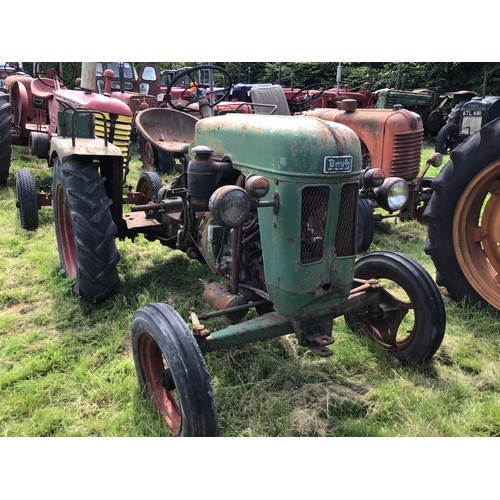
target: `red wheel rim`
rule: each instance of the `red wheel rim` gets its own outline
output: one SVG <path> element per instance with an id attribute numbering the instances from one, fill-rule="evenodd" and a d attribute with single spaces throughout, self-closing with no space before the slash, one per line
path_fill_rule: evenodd
<path id="1" fill-rule="evenodd" d="M 74 240 L 74 236 L 69 209 L 67 202 L 67 197 L 63 188 L 60 184 L 57 188 L 56 196 L 57 216 L 57 224 L 59 236 L 59 242 L 62 264 L 68 278 L 76 276 L 76 249 Z"/>
<path id="2" fill-rule="evenodd" d="M 175 391 L 168 391 L 162 386 L 161 379 L 163 373 L 168 366 L 160 348 L 153 338 L 144 331 L 140 336 L 138 342 L 138 350 L 139 360 L 146 389 L 163 418 L 164 421 L 171 434 L 176 435 L 180 433 L 182 425 L 182 416 L 179 404 L 177 400 Z"/>

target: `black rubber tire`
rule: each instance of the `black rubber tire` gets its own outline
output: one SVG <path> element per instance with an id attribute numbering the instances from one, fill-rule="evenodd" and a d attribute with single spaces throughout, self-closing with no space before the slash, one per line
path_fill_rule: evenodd
<path id="1" fill-rule="evenodd" d="M 385 325 L 386 318 L 391 317 L 384 313 L 382 318 L 374 320 L 369 314 L 367 310 L 351 311 L 345 314 L 346 322 L 353 331 L 367 333 L 384 349 L 404 364 L 418 365 L 431 359 L 441 344 L 444 335 L 446 323 L 446 316 L 443 301 L 438 288 L 426 270 L 419 264 L 403 254 L 389 251 L 372 252 L 362 257 L 356 262 L 354 273 L 355 277 L 363 279 L 386 279 L 398 285 L 405 292 L 408 300 L 407 304 L 413 312 L 413 321 L 409 318 L 412 324 L 407 336 L 401 340 L 396 340 L 392 346 L 384 342 L 375 329 Z M 395 305 L 388 301 L 389 296 L 383 292 L 380 297 L 380 304 L 388 306 L 388 310 Z M 401 334 L 401 327 L 396 331 Z"/>
<path id="2" fill-rule="evenodd" d="M 147 202 L 153 201 L 157 201 L 158 193 L 162 186 L 162 182 L 160 176 L 154 172 L 149 171 L 142 173 L 138 180 L 136 190 L 137 191 L 144 194 L 146 204 Z"/>
<path id="3" fill-rule="evenodd" d="M 10 98 L 8 93 L 0 92 L 0 184 L 5 185 L 8 178 L 11 161 L 12 138 L 11 133 L 11 117 Z"/>
<path id="4" fill-rule="evenodd" d="M 217 413 L 214 392 L 204 359 L 196 340 L 179 314 L 170 306 L 164 303 L 152 303 L 146 305 L 134 314 L 131 325 L 132 348 L 135 365 L 140 387 L 144 396 L 152 399 L 171 434 L 179 436 L 215 436 L 217 432 Z M 167 370 L 174 385 L 171 390 L 167 390 L 162 383 L 162 374 Z M 175 406 L 171 403 L 176 395 Z"/>
<path id="5" fill-rule="evenodd" d="M 157 168 L 160 172 L 168 174 L 174 169 L 175 163 L 175 158 L 173 153 L 169 153 L 165 151 L 157 150 L 158 160 L 158 164 Z"/>
<path id="6" fill-rule="evenodd" d="M 15 175 L 16 183 L 16 204 L 18 216 L 18 222 L 21 228 L 29 231 L 36 230 L 39 224 L 37 195 L 35 179 L 31 169 L 24 168 L 17 171 Z"/>
<path id="7" fill-rule="evenodd" d="M 74 156 L 65 158 L 62 167 L 58 157 L 54 161 L 52 178 L 52 202 L 58 251 L 62 268 L 66 277 L 74 279 L 73 293 L 90 302 L 98 303 L 110 296 L 119 282 L 117 267 L 119 256 L 115 241 L 116 226 L 112 219 L 110 208 L 112 202 L 107 196 L 104 186 L 104 180 L 99 174 L 91 158 Z"/>
<path id="8" fill-rule="evenodd" d="M 449 155 L 454 148 L 460 143 L 459 138 L 459 124 L 449 122 L 444 125 L 439 131 L 436 137 L 434 150 L 437 152 L 443 154 Z"/>
<path id="9" fill-rule="evenodd" d="M 461 269 L 455 253 L 453 241 L 453 223 L 456 208 L 462 193 L 476 176 L 494 162 L 500 160 L 500 119 L 496 119 L 471 136 L 453 151 L 448 162 L 437 175 L 432 185 L 433 193 L 423 216 L 424 223 L 428 224 L 425 251 L 431 258 L 436 269 L 436 283 L 446 288 L 451 298 L 457 301 L 464 300 L 481 309 L 489 308 L 490 304 L 471 286 Z"/>
<path id="10" fill-rule="evenodd" d="M 356 252 L 359 253 L 367 251 L 373 240 L 375 229 L 375 224 L 372 205 L 368 199 L 358 198 L 358 205 L 357 229 L 356 240 Z"/>

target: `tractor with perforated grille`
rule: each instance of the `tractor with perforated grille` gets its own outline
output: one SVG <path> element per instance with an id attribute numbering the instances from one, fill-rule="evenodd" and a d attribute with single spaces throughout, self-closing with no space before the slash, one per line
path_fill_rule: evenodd
<path id="1" fill-rule="evenodd" d="M 367 254 L 356 261 L 356 224 L 360 192 L 365 195 L 383 183 L 383 171 L 375 169 L 362 170 L 362 152 L 358 135 L 348 127 L 312 116 L 281 116 L 231 112 L 214 116 L 205 89 L 193 87 L 199 116 L 194 116 L 192 102 L 186 112 L 170 108 L 147 109 L 138 114 L 136 122 L 141 134 L 156 147 L 174 155 L 179 162 L 179 176 L 169 185 L 156 189 L 153 201 L 133 207 L 128 220 L 120 226 L 124 234 L 132 228 L 209 266 L 214 278 L 204 283 L 203 296 L 209 310 L 195 310 L 188 305 L 189 317 L 182 317 L 170 304 L 159 302 L 145 304 L 132 318 L 132 348 L 139 384 L 144 395 L 151 398 L 172 435 L 205 436 L 217 434 L 217 412 L 213 388 L 204 359 L 205 353 L 295 333 L 299 345 L 322 357 L 332 355 L 334 318 L 343 316 L 353 330 L 369 335 L 380 347 L 402 363 L 420 364 L 430 360 L 441 344 L 445 328 L 445 314 L 441 295 L 431 277 L 420 265 L 401 253 L 382 251 Z M 212 329 L 210 320 L 224 316 L 229 326 Z"/>

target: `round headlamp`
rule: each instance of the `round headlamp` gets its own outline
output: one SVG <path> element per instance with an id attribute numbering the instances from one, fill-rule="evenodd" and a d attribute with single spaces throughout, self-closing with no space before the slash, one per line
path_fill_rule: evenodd
<path id="1" fill-rule="evenodd" d="M 213 215 L 216 222 L 224 227 L 232 228 L 237 227 L 244 223 L 250 212 L 250 200 L 249 196 L 245 190 L 239 187 L 232 185 L 228 185 L 219 188 L 212 194 L 209 200 L 209 209 Z"/>
<path id="2" fill-rule="evenodd" d="M 250 197 L 260 199 L 267 195 L 269 191 L 269 182 L 265 177 L 254 174 L 250 174 L 246 177 L 245 184 L 245 189 Z"/>
<path id="3" fill-rule="evenodd" d="M 383 183 L 385 179 L 385 175 L 382 169 L 374 168 L 367 168 L 363 170 L 361 183 L 363 188 L 369 188 L 380 187 Z"/>
<path id="4" fill-rule="evenodd" d="M 409 193 L 409 187 L 406 181 L 397 177 L 388 177 L 384 182 L 381 187 L 375 189 L 377 203 L 386 210 L 391 212 L 399 210 L 404 207 L 407 201 Z"/>

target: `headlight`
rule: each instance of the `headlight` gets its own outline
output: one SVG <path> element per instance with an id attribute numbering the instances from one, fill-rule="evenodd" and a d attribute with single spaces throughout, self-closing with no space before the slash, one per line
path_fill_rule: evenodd
<path id="1" fill-rule="evenodd" d="M 217 223 L 225 227 L 233 228 L 242 225 L 248 217 L 250 210 L 250 199 L 246 191 L 238 186 L 228 185 L 217 189 L 211 196 L 209 200 L 209 209 L 213 215 Z"/>
<path id="2" fill-rule="evenodd" d="M 245 189 L 250 197 L 260 199 L 267 195 L 269 191 L 269 181 L 265 178 L 261 176 L 254 174 L 250 174 L 246 177 L 245 184 Z"/>
<path id="3" fill-rule="evenodd" d="M 362 171 L 362 175 L 361 182 L 363 188 L 367 188 L 380 187 L 383 183 L 385 179 L 385 175 L 382 169 L 374 168 L 367 168 Z"/>
<path id="4" fill-rule="evenodd" d="M 409 193 L 409 187 L 406 181 L 397 177 L 388 177 L 384 182 L 382 186 L 374 190 L 376 194 L 376 200 L 381 207 L 390 212 L 399 210 L 404 207 L 407 201 Z"/>

